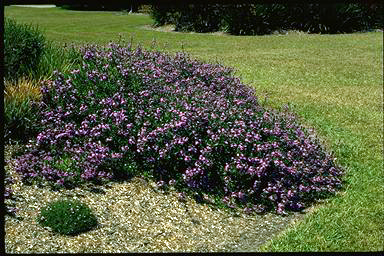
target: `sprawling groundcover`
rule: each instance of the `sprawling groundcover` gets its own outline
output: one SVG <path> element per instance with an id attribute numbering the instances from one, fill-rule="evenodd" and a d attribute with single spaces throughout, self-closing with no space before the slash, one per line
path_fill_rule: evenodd
<path id="1" fill-rule="evenodd" d="M 42 91 L 43 96 L 39 109 L 40 120 L 38 136 L 28 146 L 28 150 L 17 159 L 16 171 L 21 174 L 24 182 L 48 181 L 56 186 L 72 186 L 84 182 L 101 182 L 106 179 L 122 179 L 138 175 L 153 178 L 163 187 L 174 186 L 181 191 L 193 194 L 205 201 L 232 207 L 242 207 L 246 212 L 273 210 L 281 214 L 288 210 L 301 210 L 315 200 L 332 194 L 342 186 L 341 177 L 343 173 L 314 137 L 298 124 L 293 116 L 287 112 L 280 113 L 263 108 L 258 102 L 253 89 L 243 84 L 234 76 L 231 69 L 220 65 L 205 64 L 191 59 L 182 52 L 174 56 L 111 44 L 105 47 L 89 46 L 83 48 L 83 66 L 66 74 L 56 73 L 53 79 L 45 82 Z"/>

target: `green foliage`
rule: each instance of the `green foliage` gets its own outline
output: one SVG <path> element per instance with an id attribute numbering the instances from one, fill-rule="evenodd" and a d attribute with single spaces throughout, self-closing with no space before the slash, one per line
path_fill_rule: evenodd
<path id="1" fill-rule="evenodd" d="M 312 3 L 276 4 L 241 4 L 177 4 L 172 6 L 157 4 L 153 6 L 151 15 L 154 20 L 154 24 L 158 26 L 164 25 L 168 23 L 174 24 L 177 31 L 211 32 L 220 31 L 224 31 L 234 35 L 249 35 L 268 34 L 275 31 L 288 30 L 299 30 L 314 33 L 348 33 L 356 31 L 365 31 L 371 29 L 383 27 L 383 22 L 381 14 L 383 9 L 383 5 L 350 4 L 336 3 L 328 3 L 324 4 Z"/>
<path id="2" fill-rule="evenodd" d="M 76 235 L 88 231 L 97 226 L 98 223 L 96 218 L 88 206 L 78 201 L 70 200 L 61 200 L 50 203 L 42 209 L 40 214 L 37 220 L 40 225 L 50 227 L 54 232 L 66 235 Z"/>
<path id="3" fill-rule="evenodd" d="M 160 5 L 153 5 L 151 9 L 150 10 L 150 14 L 153 19 L 155 27 L 156 26 L 162 26 L 168 24 L 173 24 L 177 23 L 178 16 L 180 16 L 179 13 L 178 9 L 176 7 L 167 5 L 168 6 Z"/>
<path id="4" fill-rule="evenodd" d="M 148 5 L 144 4 L 140 6 L 139 5 L 138 12 L 138 13 L 149 14 L 150 14 L 152 10 L 152 6 L 148 4 L 146 4 Z"/>
<path id="5" fill-rule="evenodd" d="M 17 25 L 12 19 L 7 20 L 9 30 L 5 39 L 7 45 L 5 48 L 5 66 L 6 70 L 5 74 L 4 107 L 4 126 L 5 128 L 4 139 L 18 140 L 24 142 L 29 141 L 27 140 L 38 131 L 37 122 L 38 118 L 37 113 L 38 103 L 41 97 L 39 81 L 50 77 L 55 70 L 67 71 L 80 65 L 81 60 L 81 56 L 77 50 L 73 47 L 60 47 L 50 42 L 44 42 L 44 48 L 39 50 L 38 63 L 36 60 L 37 51 L 33 47 L 35 40 L 28 35 L 28 26 L 24 25 Z M 25 37 L 24 44 L 21 39 L 18 42 L 16 36 Z M 14 45 L 12 48 L 10 42 Z"/>
<path id="6" fill-rule="evenodd" d="M 39 64 L 42 55 L 44 51 L 45 43 L 45 37 L 35 26 L 24 24 L 18 24 L 14 19 L 5 18 L 4 29 L 4 53 L 5 79 L 14 81 L 23 76 L 28 76 L 34 73 Z"/>
<path id="7" fill-rule="evenodd" d="M 55 44 L 51 42 L 47 42 L 44 50 L 44 54 L 42 56 L 39 64 L 36 69 L 35 74 L 35 78 L 39 80 L 45 79 L 49 79 L 52 75 L 55 70 L 65 71 L 69 71 L 71 69 L 78 67 L 81 63 L 81 59 L 82 57 L 78 50 L 73 46 L 69 46 L 65 45 L 64 46 Z"/>
<path id="8" fill-rule="evenodd" d="M 5 78 L 6 80 L 15 82 L 24 77 L 37 80 L 44 79 L 50 76 L 54 70 L 60 70 L 64 71 L 74 67 L 75 65 L 80 63 L 81 55 L 80 56 L 74 47 L 58 46 L 46 40 L 44 34 L 35 26 L 19 23 L 10 18 L 5 18 L 4 45 L 4 54 Z"/>
<path id="9" fill-rule="evenodd" d="M 186 5 L 181 11 L 179 15 L 174 17 L 176 21 L 176 25 L 175 29 L 178 31 L 184 31 L 207 32 L 212 32 L 221 30 L 221 25 L 222 21 L 225 16 L 222 15 L 223 8 L 219 5 L 208 5 L 203 7 L 194 5 Z"/>
<path id="10" fill-rule="evenodd" d="M 5 82 L 4 99 L 4 139 L 6 140 L 10 139 L 15 140 L 19 140 L 25 142 L 33 135 L 35 135 L 37 131 L 36 123 L 38 118 L 36 114 L 37 110 L 37 102 L 40 100 L 41 96 L 39 87 L 34 84 L 33 81 L 25 79 L 21 79 L 16 82 Z"/>

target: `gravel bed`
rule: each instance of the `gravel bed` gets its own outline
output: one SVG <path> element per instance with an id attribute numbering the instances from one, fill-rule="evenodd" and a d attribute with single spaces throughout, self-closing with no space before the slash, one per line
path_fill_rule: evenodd
<path id="1" fill-rule="evenodd" d="M 166 192 L 159 190 L 154 182 L 148 182 L 142 178 L 134 178 L 130 181 L 120 182 L 111 182 L 103 186 L 88 185 L 70 190 L 53 191 L 48 187 L 29 186 L 23 185 L 14 172 L 11 164 L 4 169 L 17 180 L 13 186 L 16 198 L 14 202 L 18 208 L 17 217 L 5 216 L 5 248 L 7 253 L 56 253 L 107 252 L 115 253 L 122 252 L 242 252 L 257 251 L 258 247 L 280 232 L 292 222 L 301 218 L 302 214 L 294 213 L 284 217 L 271 213 L 263 215 L 247 215 L 239 210 L 217 209 L 204 204 L 200 204 L 191 198 L 180 199 L 179 192 L 172 190 Z M 86 203 L 93 211 L 99 222 L 99 226 L 94 230 L 75 236 L 58 235 L 36 223 L 36 219 L 40 209 L 49 202 L 65 198 L 74 198 Z M 6 159 L 10 157 L 10 148 L 6 146 Z"/>

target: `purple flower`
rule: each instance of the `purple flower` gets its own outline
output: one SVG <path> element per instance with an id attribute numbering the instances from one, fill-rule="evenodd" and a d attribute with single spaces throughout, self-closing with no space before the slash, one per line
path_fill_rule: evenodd
<path id="1" fill-rule="evenodd" d="M 111 156 L 113 158 L 123 158 L 123 154 L 121 153 L 112 153 Z"/>
<path id="2" fill-rule="evenodd" d="M 94 57 L 94 53 L 90 51 L 87 51 L 84 56 L 84 59 L 87 60 L 92 59 Z"/>

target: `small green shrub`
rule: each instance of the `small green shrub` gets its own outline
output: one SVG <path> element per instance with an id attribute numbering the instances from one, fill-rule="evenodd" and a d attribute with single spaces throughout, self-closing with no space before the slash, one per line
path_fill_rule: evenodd
<path id="1" fill-rule="evenodd" d="M 43 54 L 45 45 L 45 37 L 35 26 L 24 24 L 19 24 L 14 20 L 9 18 L 5 18 L 4 29 L 4 53 L 5 79 L 15 81 L 24 76 L 33 76 Z"/>
<path id="2" fill-rule="evenodd" d="M 38 223 L 43 226 L 47 226 L 51 228 L 54 232 L 66 235 L 76 235 L 88 231 L 97 226 L 97 218 L 93 214 L 90 208 L 86 205 L 78 201 L 70 200 L 60 200 L 51 203 L 42 209 L 40 214 L 37 219 Z"/>

